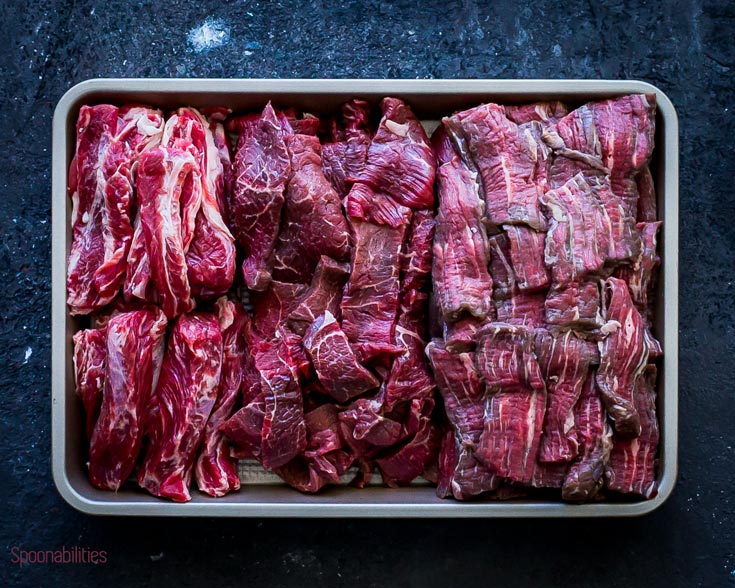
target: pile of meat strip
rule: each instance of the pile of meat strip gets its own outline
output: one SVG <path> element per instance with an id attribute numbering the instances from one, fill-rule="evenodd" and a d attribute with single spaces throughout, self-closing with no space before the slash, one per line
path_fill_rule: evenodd
<path id="1" fill-rule="evenodd" d="M 239 489 L 238 459 L 255 460 L 304 493 L 346 481 L 361 488 L 377 475 L 390 487 L 406 485 L 421 477 L 436 484 L 439 496 L 510 498 L 538 488 L 560 488 L 563 499 L 581 501 L 603 495 L 600 488 L 653 497 L 658 433 L 655 411 L 656 359 L 662 351 L 651 333 L 651 298 L 657 269 L 655 192 L 648 167 L 653 147 L 655 104 L 650 96 L 637 95 L 588 104 L 571 112 L 559 102 L 517 106 L 482 105 L 444 119 L 430 140 L 412 110 L 398 98 L 384 98 L 377 114 L 364 100 L 350 100 L 337 115 L 318 117 L 291 109 L 234 115 L 225 109 L 182 108 L 167 114 L 142 106 L 83 106 L 68 182 L 73 205 L 67 285 L 69 309 L 89 327 L 74 334 L 75 386 L 85 408 L 91 484 L 115 492 L 132 479 L 151 494 L 177 501 L 189 501 L 192 477 L 200 491 L 218 497 Z"/>
<path id="2" fill-rule="evenodd" d="M 437 172 L 438 212 L 434 245 L 433 276 L 437 318 L 427 350 L 450 425 L 443 438 L 439 467 L 438 494 L 464 500 L 486 493 L 501 498 L 522 495 L 530 488 L 559 488 L 564 500 L 593 500 L 602 488 L 651 498 L 656 492 L 655 471 L 658 431 L 655 409 L 656 360 L 662 350 L 650 331 L 652 312 L 649 304 L 659 259 L 656 253 L 656 204 L 649 164 L 653 147 L 655 116 L 654 96 L 634 95 L 586 104 L 570 112 L 564 104 L 554 102 L 517 106 L 486 104 L 447 117 L 431 138 L 439 165 Z"/>

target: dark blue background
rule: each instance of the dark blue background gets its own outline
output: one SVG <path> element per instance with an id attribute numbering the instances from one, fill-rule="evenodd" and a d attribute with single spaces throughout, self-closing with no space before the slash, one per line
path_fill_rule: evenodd
<path id="1" fill-rule="evenodd" d="M 6 2 L 0 10 L 0 273 L 5 293 L 0 300 L 0 420 L 0 506 L 2 525 L 0 579 L 5 586 L 119 585 L 220 586 L 232 585 L 303 586 L 306 581 L 333 586 L 716 586 L 735 585 L 733 403 L 735 196 L 733 192 L 735 5 L 728 1 L 570 2 L 539 0 L 523 8 L 512 2 L 343 2 L 335 7 L 326 2 L 176 2 L 49 1 L 45 2 Z M 658 512 L 641 519 L 597 521 L 391 521 L 159 520 L 90 518 L 74 511 L 55 493 L 50 472 L 50 399 L 49 268 L 51 120 L 54 104 L 71 85 L 88 78 L 104 76 L 506 78 L 632 78 L 650 81 L 668 93 L 678 110 L 681 128 L 680 480 L 673 496 Z M 10 565 L 12 545 L 28 549 L 59 548 L 64 544 L 106 549 L 110 562 L 103 566 L 35 566 L 23 570 Z M 227 33 L 221 46 L 197 51 L 189 33 L 207 20 Z"/>

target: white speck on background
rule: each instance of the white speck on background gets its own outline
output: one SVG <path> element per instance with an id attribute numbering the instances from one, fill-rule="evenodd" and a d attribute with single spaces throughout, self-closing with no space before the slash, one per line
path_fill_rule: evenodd
<path id="1" fill-rule="evenodd" d="M 24 363 L 24 365 L 28 363 L 28 361 L 32 355 L 33 351 L 31 347 L 27 347 L 25 351 L 23 365 Z"/>
<path id="2" fill-rule="evenodd" d="M 559 44 L 555 44 L 552 49 L 553 55 L 556 57 L 560 57 L 562 54 L 562 50 L 560 45 Z"/>
<path id="3" fill-rule="evenodd" d="M 222 46 L 228 42 L 230 38 L 230 29 L 227 25 L 224 20 L 208 17 L 201 26 L 190 30 L 188 34 L 187 39 L 193 50 L 198 53 Z"/>

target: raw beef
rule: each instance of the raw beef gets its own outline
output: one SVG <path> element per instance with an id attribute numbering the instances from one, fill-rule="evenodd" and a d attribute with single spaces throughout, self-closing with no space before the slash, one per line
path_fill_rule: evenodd
<path id="1" fill-rule="evenodd" d="M 588 379 L 589 365 L 599 362 L 599 355 L 595 344 L 579 338 L 571 331 L 567 331 L 557 336 L 552 336 L 543 331 L 536 336 L 536 351 L 547 386 L 547 406 L 539 457 L 540 462 L 568 462 L 577 455 L 579 444 L 575 425 L 574 408 L 580 396 L 584 382 Z"/>
<path id="2" fill-rule="evenodd" d="M 660 259 L 657 253 L 657 234 L 662 224 L 661 222 L 644 222 L 636 224 L 641 237 L 642 247 L 639 255 L 632 265 L 622 266 L 615 272 L 615 276 L 626 281 L 632 299 L 641 312 L 646 314 L 650 308 L 649 299 L 653 293 L 658 266 L 660 265 Z"/>
<path id="3" fill-rule="evenodd" d="M 637 177 L 636 184 L 638 195 L 638 202 L 636 218 L 639 222 L 655 222 L 657 219 L 657 200 L 654 182 L 651 172 L 647 164 L 641 170 Z"/>
<path id="4" fill-rule="evenodd" d="M 370 113 L 370 107 L 367 102 L 357 99 L 353 99 L 344 104 L 341 110 L 342 114 L 341 127 L 332 136 L 333 143 L 324 143 L 322 153 L 323 167 L 324 173 L 341 198 L 345 197 L 350 190 L 352 179 L 360 176 L 365 164 L 372 135 L 369 119 Z"/>
<path id="5" fill-rule="evenodd" d="M 451 353 L 447 351 L 441 340 L 433 340 L 426 349 L 431 362 L 439 390 L 442 395 L 447 416 L 451 425 L 451 449 L 447 447 L 444 464 L 440 459 L 440 473 L 443 469 L 447 472 L 442 476 L 447 482 L 447 492 L 437 489 L 440 496 L 452 493 L 457 500 L 465 500 L 497 488 L 500 480 L 475 458 L 474 452 L 477 448 L 484 424 L 485 388 L 475 369 L 473 355 L 469 353 Z"/>
<path id="6" fill-rule="evenodd" d="M 285 324 L 290 314 L 298 308 L 301 300 L 307 293 L 308 287 L 302 284 L 294 284 L 272 281 L 265 292 L 251 292 L 250 300 L 253 307 L 253 326 L 256 332 L 266 340 L 272 339 L 280 326 Z"/>
<path id="7" fill-rule="evenodd" d="M 222 367 L 216 401 L 205 427 L 203 440 L 195 466 L 195 476 L 199 490 L 215 497 L 224 495 L 231 491 L 239 489 L 240 481 L 237 472 L 237 464 L 230 456 L 230 444 L 219 428 L 231 416 L 238 401 L 243 378 L 242 365 L 245 359 L 246 347 L 246 331 L 250 317 L 240 304 L 222 297 L 218 300 L 215 305 L 223 341 Z"/>
<path id="8" fill-rule="evenodd" d="M 77 332 L 73 337 L 74 349 L 73 357 L 76 393 L 80 398 L 85 409 L 87 438 L 91 439 L 95 424 L 99 415 L 105 379 L 106 349 L 106 332 L 102 329 L 86 329 Z"/>
<path id="9" fill-rule="evenodd" d="M 475 455 L 492 473 L 518 483 L 530 484 L 534 477 L 537 465 L 536 458 L 538 452 L 544 417 L 546 396 L 545 390 L 517 389 L 502 389 L 488 397 L 484 409 L 485 420 L 484 427 Z"/>
<path id="10" fill-rule="evenodd" d="M 555 123 L 568 114 L 568 108 L 563 103 L 556 101 L 540 102 L 516 106 L 516 105 L 505 106 L 505 113 L 508 119 L 519 125 L 525 124 L 536 121 L 546 123 Z"/>
<path id="11" fill-rule="evenodd" d="M 200 207 L 202 198 L 201 183 L 196 161 L 189 152 L 174 148 L 159 147 L 141 154 L 138 171 L 138 192 L 139 210 L 152 279 L 161 302 L 161 306 L 168 317 L 172 318 L 193 309 L 194 304 L 187 274 L 186 254 L 194 234 L 195 219 Z"/>
<path id="12" fill-rule="evenodd" d="M 157 297 L 151 278 L 150 261 L 146 249 L 146 243 L 140 214 L 136 214 L 135 219 L 133 236 L 128 254 L 125 279 L 123 289 L 124 296 L 127 301 L 141 300 L 153 303 Z"/>
<path id="13" fill-rule="evenodd" d="M 396 324 L 394 344 L 402 350 L 394 360 L 386 382 L 385 393 L 385 409 L 391 411 L 397 404 L 418 398 L 433 397 L 434 380 L 427 364 L 424 349 L 426 345 L 427 333 L 425 317 L 428 309 L 428 293 L 412 290 L 403 296 Z"/>
<path id="14" fill-rule="evenodd" d="M 476 343 L 475 339 L 475 335 L 481 327 L 491 321 L 488 319 L 478 319 L 470 315 L 465 315 L 455 322 L 445 323 L 444 322 L 442 332 L 435 334 L 443 336 L 444 342 L 448 351 L 455 353 L 474 351 Z"/>
<path id="15" fill-rule="evenodd" d="M 292 133 L 286 121 L 280 119 L 269 102 L 260 117 L 243 117 L 233 120 L 231 126 L 240 133 L 233 168 L 233 186 L 228 203 L 228 225 L 238 242 L 244 247 L 246 258 L 243 264 L 243 274 L 248 288 L 260 291 L 265 290 L 270 282 L 274 248 L 276 241 L 286 185 L 290 176 L 290 160 L 283 135 Z"/>
<path id="16" fill-rule="evenodd" d="M 648 346 L 645 339 L 643 319 L 631 300 L 626 283 L 622 280 L 612 277 L 604 282 L 603 293 L 604 308 L 603 315 L 606 322 L 603 329 L 607 336 L 599 343 L 600 351 L 600 364 L 597 375 L 597 383 L 608 414 L 614 423 L 615 430 L 621 437 L 638 437 L 641 432 L 641 416 L 638 412 L 635 399 L 636 383 L 648 360 Z"/>
<path id="17" fill-rule="evenodd" d="M 454 157 L 451 161 L 441 166 L 438 171 L 438 186 L 439 210 L 433 252 L 433 276 L 438 303 L 445 321 L 456 322 L 466 312 L 480 319 L 486 318 L 492 309 L 492 298 L 493 280 L 488 272 L 489 254 L 487 235 L 482 221 L 483 207 L 477 189 L 476 175 L 465 168 L 458 158 Z"/>
<path id="18" fill-rule="evenodd" d="M 497 317 L 498 321 L 514 325 L 520 325 L 528 327 L 543 328 L 547 326 L 547 318 L 545 308 L 546 299 L 543 292 L 519 292 L 508 298 L 503 300 L 496 301 Z"/>
<path id="19" fill-rule="evenodd" d="M 543 230 L 546 224 L 538 205 L 539 190 L 536 181 L 537 157 L 537 142 L 528 128 L 523 129 L 506 118 L 504 108 L 496 104 L 485 104 L 442 119 L 464 161 L 479 173 L 486 206 L 486 215 L 489 222 L 496 226 L 508 224 L 525 224 L 537 230 Z"/>
<path id="20" fill-rule="evenodd" d="M 534 291 L 545 288 L 549 282 L 549 274 L 544 262 L 545 234 L 521 225 L 507 225 L 503 227 L 507 234 L 510 245 L 510 257 L 518 288 L 522 291 Z"/>
<path id="21" fill-rule="evenodd" d="M 397 228 L 351 219 L 355 243 L 352 254 L 352 272 L 346 286 L 341 305 L 342 327 L 350 342 L 363 362 L 382 355 L 394 356 L 401 351 L 394 344 L 395 320 L 399 303 L 399 277 L 400 255 L 406 228 L 405 224 Z"/>
<path id="22" fill-rule="evenodd" d="M 163 339 L 167 320 L 160 310 L 153 311 L 142 310 L 118 314 L 111 318 L 106 328 L 106 343 L 104 383 L 100 412 L 90 440 L 89 468 L 90 483 L 98 488 L 116 491 L 126 482 L 132 472 L 140 451 L 144 432 L 143 416 L 157 382 L 163 354 Z"/>
<path id="23" fill-rule="evenodd" d="M 303 335 L 308 327 L 312 324 L 317 317 L 328 311 L 335 317 L 339 317 L 340 305 L 343 289 L 350 275 L 350 265 L 346 263 L 341 263 L 323 255 L 316 268 L 309 287 L 299 299 L 299 305 L 288 315 L 287 326 L 296 334 Z"/>
<path id="24" fill-rule="evenodd" d="M 77 135 L 75 155 L 70 167 L 68 188 L 72 199 L 71 225 L 72 229 L 72 243 L 68 259 L 67 282 L 67 302 L 73 314 L 87 314 L 109 303 L 114 295 L 102 299 L 95 287 L 95 274 L 105 259 L 105 207 L 104 186 L 102 182 L 102 168 L 106 152 L 116 133 L 119 113 L 118 108 L 108 105 L 82 106 L 76 126 Z"/>
<path id="25" fill-rule="evenodd" d="M 648 365 L 636 383 L 636 391 L 634 397 L 636 411 L 640 418 L 641 432 L 639 436 L 633 439 L 623 438 L 616 434 L 613 439 L 613 444 L 606 476 L 606 485 L 611 490 L 626 493 L 634 493 L 650 499 L 658 493 L 655 476 L 656 457 L 659 439 L 659 432 L 656 414 L 656 379 L 657 371 L 655 365 Z"/>
<path id="26" fill-rule="evenodd" d="M 401 285 L 401 292 L 426 290 L 429 284 L 433 257 L 432 243 L 434 239 L 436 222 L 435 222 L 433 210 L 420 210 L 413 213 L 410 227 L 406 237 L 400 259 Z"/>
<path id="27" fill-rule="evenodd" d="M 138 475 L 138 484 L 155 496 L 166 497 L 178 502 L 190 501 L 189 489 L 197 450 L 204 434 L 205 426 L 215 404 L 222 367 L 223 351 L 222 333 L 216 317 L 208 313 L 197 312 L 180 316 L 172 328 L 152 406 L 149 412 L 148 435 L 150 442 Z"/>
<path id="28" fill-rule="evenodd" d="M 570 465 L 562 489 L 562 499 L 573 501 L 584 501 L 595 497 L 602 486 L 612 444 L 612 432 L 595 381 L 595 371 L 590 371 L 582 389 L 581 395 L 574 412 L 576 434 L 579 442 L 579 454 Z"/>
<path id="29" fill-rule="evenodd" d="M 291 282 L 308 283 L 321 256 L 325 255 L 339 261 L 349 259 L 350 243 L 349 227 L 342 212 L 339 195 L 334 191 L 323 173 L 321 165 L 321 149 L 318 138 L 305 135 L 293 135 L 286 138 L 286 143 L 290 156 L 292 174 L 286 189 L 284 212 L 276 247 L 273 274 L 274 279 Z"/>
<path id="30" fill-rule="evenodd" d="M 478 346 L 475 356 L 476 366 L 485 383 L 489 393 L 500 391 L 518 391 L 522 393 L 530 393 L 534 390 L 545 390 L 545 385 L 534 349 L 534 332 L 531 328 L 500 323 L 491 323 L 484 326 L 476 335 Z"/>
<path id="31" fill-rule="evenodd" d="M 304 345 L 313 364 L 320 381 L 327 393 L 340 403 L 345 403 L 354 397 L 379 386 L 379 382 L 373 374 L 360 365 L 348 342 L 347 338 L 331 312 L 327 311 L 323 315 L 316 319 L 304 336 Z"/>
<path id="32" fill-rule="evenodd" d="M 295 376 L 295 367 L 289 358 L 285 343 L 279 338 L 262 342 L 256 352 L 255 361 L 256 366 L 261 375 L 261 382 L 264 398 L 264 418 L 261 433 L 261 462 L 264 468 L 271 470 L 279 468 L 304 451 L 306 444 L 306 430 L 304 421 L 303 400 L 300 386 Z"/>
<path id="33" fill-rule="evenodd" d="M 160 111 L 138 106 L 127 106 L 120 109 L 116 134 L 107 150 L 102 168 L 104 200 L 104 219 L 103 234 L 105 246 L 104 260 L 95 273 L 95 285 L 102 300 L 109 300 L 117 294 L 125 278 L 128 254 L 133 236 L 132 214 L 134 203 L 134 176 L 140 154 L 144 151 L 156 147 L 160 142 L 163 129 L 163 118 Z"/>
<path id="34" fill-rule="evenodd" d="M 586 281 L 580 284 L 574 282 L 558 287 L 552 287 L 548 293 L 544 304 L 545 308 L 545 321 L 550 326 L 561 328 L 575 328 L 594 331 L 602 326 L 600 311 L 600 294 L 597 280 L 592 281 Z"/>
<path id="35" fill-rule="evenodd" d="M 222 168 L 222 175 L 215 174 L 215 188 L 214 192 L 217 198 L 218 208 L 223 219 L 228 217 L 227 204 L 227 195 L 232 191 L 232 163 L 231 159 L 229 141 L 225 130 L 224 123 L 231 111 L 228 109 L 220 107 L 202 109 L 202 113 L 207 117 L 209 124 L 209 129 L 212 135 L 219 157 Z"/>
<path id="36" fill-rule="evenodd" d="M 262 438 L 261 434 L 265 416 L 265 401 L 263 395 L 259 394 L 255 397 L 221 425 L 220 429 L 237 448 L 241 457 L 247 457 L 260 458 L 261 452 Z"/>
<path id="37" fill-rule="evenodd" d="M 180 108 L 166 122 L 162 142 L 164 146 L 175 148 L 190 152 L 196 161 L 199 173 L 197 180 L 200 184 L 201 205 L 196 215 L 194 234 L 186 256 L 189 283 L 193 297 L 201 299 L 209 299 L 226 293 L 232 285 L 235 272 L 235 247 L 234 240 L 223 220 L 219 203 L 224 200 L 224 168 L 221 157 L 208 121 L 200 112 L 192 108 Z"/>

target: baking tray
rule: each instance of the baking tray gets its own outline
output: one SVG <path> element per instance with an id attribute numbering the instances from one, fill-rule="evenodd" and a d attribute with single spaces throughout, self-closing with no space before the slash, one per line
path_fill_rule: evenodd
<path id="1" fill-rule="evenodd" d="M 66 93 L 56 107 L 53 124 L 52 251 L 52 455 L 54 483 L 65 500 L 75 508 L 86 513 L 103 515 L 301 517 L 604 517 L 644 515 L 660 506 L 672 492 L 677 473 L 678 332 L 678 125 L 676 111 L 664 93 L 652 85 L 637 81 L 575 80 L 248 80 L 188 79 L 100 79 L 81 82 Z M 630 93 L 656 93 L 658 103 L 656 141 L 652 165 L 657 191 L 659 217 L 665 222 L 660 247 L 662 266 L 656 299 L 655 335 L 663 342 L 664 354 L 658 382 L 658 406 L 661 434 L 658 496 L 649 501 L 596 503 L 577 505 L 535 498 L 501 502 L 461 502 L 436 498 L 433 487 L 419 486 L 397 489 L 370 487 L 360 490 L 347 487 L 331 487 L 316 495 L 304 495 L 282 484 L 246 480 L 241 490 L 216 500 L 193 490 L 191 503 L 173 504 L 129 487 L 114 493 L 95 490 L 87 480 L 83 415 L 74 390 L 72 358 L 72 337 L 79 321 L 69 315 L 65 302 L 66 258 L 71 238 L 70 223 L 71 205 L 67 193 L 67 173 L 75 145 L 75 123 L 82 104 L 141 102 L 164 108 L 226 106 L 236 111 L 260 109 L 269 99 L 278 107 L 294 106 L 315 113 L 332 111 L 350 97 L 360 97 L 376 103 L 387 94 L 405 99 L 428 127 L 435 126 L 440 116 L 484 102 L 519 103 L 558 98 L 574 105 L 593 99 L 605 98 Z"/>

